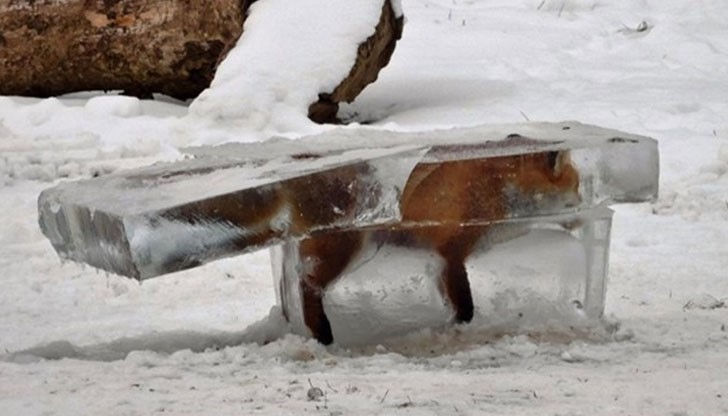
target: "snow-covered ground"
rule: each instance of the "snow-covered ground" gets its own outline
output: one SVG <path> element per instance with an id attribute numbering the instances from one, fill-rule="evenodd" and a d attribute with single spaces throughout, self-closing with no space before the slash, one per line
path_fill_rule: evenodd
<path id="1" fill-rule="evenodd" d="M 251 120 L 229 108 L 229 117 L 216 117 L 214 99 L 230 93 L 208 92 L 208 101 L 188 107 L 180 103 L 86 94 L 46 100 L 0 98 L 0 285 L 0 415 L 153 414 L 347 414 L 670 415 L 728 415 L 728 67 L 728 4 L 723 0 L 486 0 L 403 0 L 407 23 L 391 64 L 355 103 L 342 109 L 342 116 L 374 127 L 409 131 L 487 123 L 576 120 L 658 138 L 662 157 L 661 198 L 655 203 L 616 208 L 606 311 L 614 331 L 608 338 L 565 340 L 555 336 L 491 338 L 468 327 L 414 336 L 389 346 L 347 350 L 288 335 L 276 308 L 267 253 L 246 255 L 140 284 L 74 264 L 61 264 L 37 226 L 36 199 L 41 190 L 64 178 L 78 178 L 177 157 L 180 145 L 259 140 L 273 133 L 293 136 L 320 130 L 297 115 L 298 92 L 278 85 Z"/>

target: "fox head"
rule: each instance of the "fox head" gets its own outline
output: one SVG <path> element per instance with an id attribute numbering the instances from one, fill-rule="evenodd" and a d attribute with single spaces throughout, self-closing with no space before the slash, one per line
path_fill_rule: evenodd
<path id="1" fill-rule="evenodd" d="M 572 163 L 568 151 L 550 151 L 503 158 L 502 163 L 508 165 L 500 170 L 502 175 L 509 176 L 504 178 L 504 192 L 507 198 L 510 211 L 524 211 L 536 213 L 540 211 L 554 211 L 578 206 L 581 201 L 579 190 L 580 181 L 578 172 Z"/>

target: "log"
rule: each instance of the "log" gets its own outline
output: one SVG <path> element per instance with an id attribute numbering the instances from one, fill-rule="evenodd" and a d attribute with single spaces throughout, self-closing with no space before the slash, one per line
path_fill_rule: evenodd
<path id="1" fill-rule="evenodd" d="M 309 107 L 309 119 L 319 123 L 338 123 L 337 114 L 340 102 L 352 102 L 361 92 L 365 87 L 376 80 L 381 69 L 389 63 L 397 42 L 402 37 L 405 16 L 397 14 L 392 5 L 392 0 L 385 0 L 382 8 L 382 12 L 374 33 L 360 45 L 357 51 L 357 59 L 348 76 L 331 92 L 322 92 L 319 96 L 319 100 Z"/>
<path id="2" fill-rule="evenodd" d="M 0 95 L 47 97 L 92 90 L 119 90 L 128 95 L 149 99 L 153 93 L 162 93 L 178 99 L 194 98 L 210 85 L 218 64 L 241 35 L 247 8 L 256 0 L 210 0 L 195 2 L 184 0 L 43 0 L 0 0 Z M 356 60 L 348 76 L 332 91 L 321 91 L 318 101 L 309 106 L 309 118 L 318 123 L 338 122 L 336 115 L 340 102 L 352 102 L 366 86 L 376 80 L 381 69 L 387 65 L 402 34 L 404 18 L 396 13 L 390 0 L 384 0 L 379 21 L 373 34 L 358 46 Z"/>
<path id="3" fill-rule="evenodd" d="M 0 95 L 14 95 L 46 97 L 87 90 L 120 90 L 129 95 L 148 97 L 157 92 L 181 99 L 196 97 L 211 81 L 219 58 L 240 36 L 248 0 L 208 0 L 200 1 L 176 0 L 0 0 Z"/>

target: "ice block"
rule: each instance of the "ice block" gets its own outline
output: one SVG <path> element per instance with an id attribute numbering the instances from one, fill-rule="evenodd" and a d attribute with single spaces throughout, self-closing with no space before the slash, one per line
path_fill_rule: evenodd
<path id="1" fill-rule="evenodd" d="M 64 183 L 43 192 L 39 199 L 39 225 L 62 258 L 85 263 L 110 272 L 141 279 L 190 268 L 218 258 L 235 255 L 302 238 L 336 232 L 400 224 L 404 226 L 466 226 L 510 219 L 572 214 L 607 203 L 653 200 L 657 192 L 658 160 L 657 145 L 653 139 L 573 122 L 495 125 L 416 133 L 400 133 L 369 129 L 340 129 L 296 140 L 275 139 L 260 143 L 186 149 L 191 158 L 81 181 Z M 410 203 L 410 218 L 402 218 L 403 198 L 408 198 L 408 191 L 430 171 L 439 169 L 452 170 L 451 188 L 465 189 L 467 194 L 488 204 L 478 189 L 470 189 L 457 181 L 472 179 L 472 168 L 487 176 L 494 162 L 504 165 L 504 175 L 518 175 L 519 163 L 543 163 L 554 168 L 567 162 L 579 177 L 569 198 L 554 197 L 550 192 L 528 191 L 528 178 L 522 186 L 499 190 L 505 199 L 494 208 L 461 210 L 452 217 L 442 218 L 436 204 Z M 513 184 L 504 179 L 496 183 Z"/>
<path id="2" fill-rule="evenodd" d="M 338 238 L 336 232 L 300 240 L 291 240 L 273 248 L 273 266 L 278 301 L 295 334 L 314 337 L 322 342 L 350 346 L 380 343 L 424 328 L 442 328 L 455 323 L 470 323 L 480 329 L 500 333 L 544 332 L 591 328 L 598 324 L 604 310 L 612 212 L 603 206 L 572 213 L 495 221 L 484 224 L 463 226 L 464 230 L 473 229 L 479 236 L 479 242 L 463 259 L 468 284 L 458 290 L 470 293 L 473 315 L 465 319 L 457 319 L 456 302 L 461 302 L 462 292 L 451 299 L 443 288 L 452 277 L 444 274 L 446 259 L 430 246 L 413 244 L 401 238 L 402 231 L 388 227 L 377 227 L 356 232 L 357 244 L 350 260 L 329 284 L 317 287 L 319 296 L 314 298 L 307 292 L 314 282 L 310 281 L 317 271 L 314 263 L 327 262 L 347 252 L 340 249 L 310 253 L 305 245 L 323 238 L 346 244 L 351 238 Z"/>

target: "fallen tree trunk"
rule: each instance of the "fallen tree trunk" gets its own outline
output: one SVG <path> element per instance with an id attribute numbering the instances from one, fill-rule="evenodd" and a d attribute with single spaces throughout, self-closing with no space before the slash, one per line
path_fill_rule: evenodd
<path id="1" fill-rule="evenodd" d="M 0 0 L 0 95 L 46 97 L 87 90 L 120 90 L 129 95 L 148 98 L 153 93 L 161 93 L 180 99 L 193 98 L 209 86 L 218 64 L 241 34 L 247 9 L 255 0 L 209 0 L 196 2 L 180 0 Z M 309 118 L 319 123 L 336 122 L 339 102 L 352 102 L 366 86 L 376 80 L 381 69 L 388 64 L 403 28 L 404 17 L 396 14 L 391 0 L 383 0 L 380 18 L 373 34 L 359 44 L 356 60 L 348 76 L 332 91 L 320 91 L 319 100 L 309 106 Z"/>
<path id="2" fill-rule="evenodd" d="M 45 97 L 86 90 L 121 90 L 130 95 L 149 97 L 154 91 L 182 99 L 195 97 L 210 84 L 220 55 L 241 35 L 247 0 L 207 0 L 203 1 L 167 0 L 0 0 L 0 95 L 17 95 Z"/>

